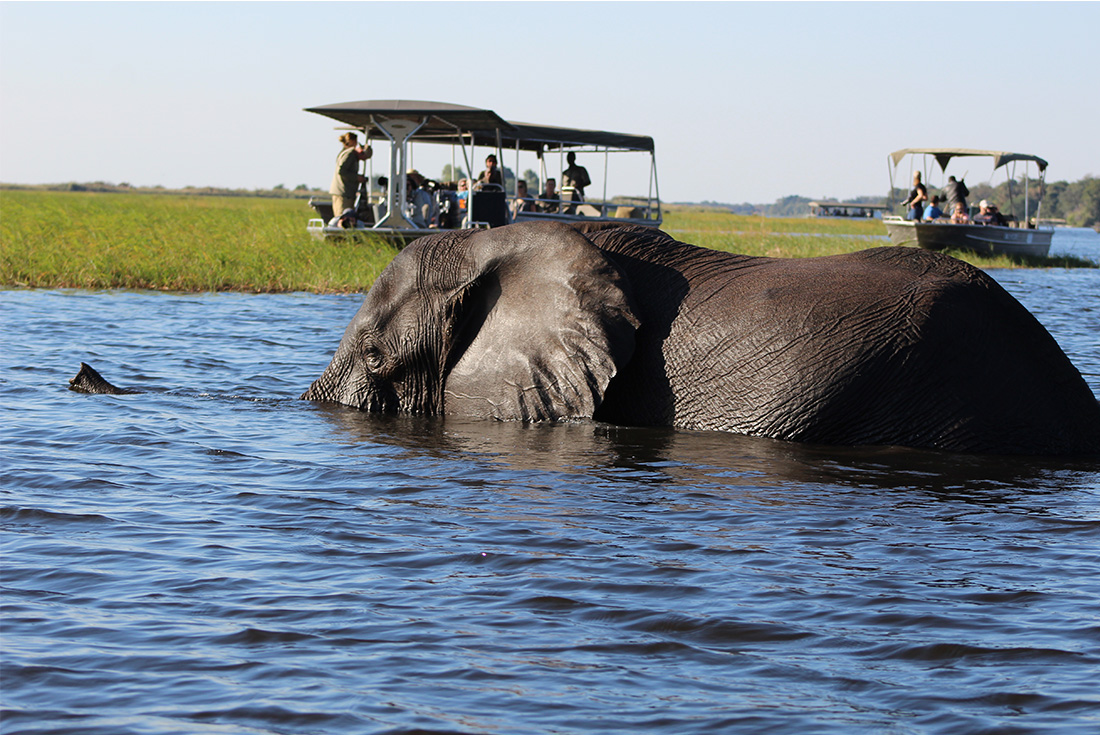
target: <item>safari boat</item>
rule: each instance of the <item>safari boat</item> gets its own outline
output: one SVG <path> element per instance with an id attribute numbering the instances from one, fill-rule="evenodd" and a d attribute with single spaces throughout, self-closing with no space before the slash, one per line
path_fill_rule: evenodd
<path id="1" fill-rule="evenodd" d="M 318 217 L 309 220 L 307 230 L 317 238 L 344 237 L 351 233 L 376 233 L 406 241 L 443 230 L 498 227 L 514 221 L 617 222 L 658 227 L 662 221 L 653 138 L 646 136 L 506 121 L 491 110 L 438 102 L 405 100 L 370 100 L 306 108 L 307 112 L 323 115 L 344 124 L 337 129 L 358 132 L 373 149 L 380 146 L 389 153 L 384 175 L 375 176 L 374 165 L 386 158 L 378 149 L 360 165 L 367 182 L 360 188 L 354 220 L 340 225 L 330 197 L 309 200 Z M 488 153 L 496 154 L 505 184 L 478 184 L 460 198 L 457 181 L 427 180 L 425 186 L 432 198 L 432 221 L 415 223 L 409 202 L 413 189 L 408 173 L 418 161 L 422 176 L 431 164 L 452 175 L 461 168 L 472 185 Z M 520 208 L 516 181 L 525 179 L 508 171 L 535 170 L 541 186 L 551 177 L 561 184 L 568 152 L 576 155 L 578 164 L 594 169 L 593 181 L 601 180 L 602 195 L 598 198 L 590 196 L 596 185 L 589 185 L 585 193 L 563 188 L 553 197 L 545 197 L 541 190 L 528 193 L 535 203 Z M 646 195 L 608 200 L 608 174 L 610 158 L 624 158 L 619 154 L 632 154 L 633 181 L 618 178 L 615 185 L 637 194 L 638 176 L 648 176 Z M 404 206 L 388 207 L 386 202 L 403 202 Z M 602 172 L 595 168 L 602 158 Z"/>
<path id="2" fill-rule="evenodd" d="M 1005 226 L 977 223 L 955 224 L 949 219 L 950 213 L 945 210 L 945 218 L 932 221 L 910 221 L 894 214 L 882 217 L 890 239 L 896 245 L 910 245 L 932 250 L 960 249 L 988 255 L 1048 256 L 1054 229 L 1040 224 L 1039 217 L 1047 162 L 1038 156 L 1009 152 L 948 148 L 909 148 L 889 154 L 891 194 L 895 191 L 894 183 L 899 164 L 908 159 L 912 170 L 922 170 L 916 167 L 919 158 L 932 157 L 939 165 L 941 176 L 946 176 L 949 165 L 954 159 L 973 157 L 992 157 L 994 172 L 1004 167 L 1009 183 L 1009 211 L 1003 214 Z M 1024 164 L 1024 220 L 1019 222 L 1011 212 L 1012 188 L 1017 161 Z M 1030 163 L 1037 167 L 1040 193 L 1034 215 L 1029 212 L 1028 182 Z M 971 217 L 977 212 L 977 208 L 970 205 L 968 213 Z M 924 183 L 928 187 L 928 176 L 923 174 Z"/>
<path id="3" fill-rule="evenodd" d="M 842 202 L 834 200 L 824 200 L 820 201 L 811 201 L 807 203 L 810 217 L 821 218 L 871 218 L 880 217 L 889 210 L 888 205 L 859 202 Z"/>

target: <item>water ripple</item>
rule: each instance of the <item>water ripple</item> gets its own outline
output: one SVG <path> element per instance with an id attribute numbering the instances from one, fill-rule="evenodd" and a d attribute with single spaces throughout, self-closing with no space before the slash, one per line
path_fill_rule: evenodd
<path id="1" fill-rule="evenodd" d="M 338 297 L 0 291 L 4 324 L 16 334 L 0 372 L 0 499 L 4 733 L 637 733 L 822 733 L 1091 732 L 1100 714 L 1095 688 L 1100 632 L 1100 470 L 1087 464 L 956 456 L 888 448 L 847 450 L 709 433 L 623 428 L 587 423 L 548 426 L 374 416 L 297 402 L 293 397 L 322 370 L 359 298 Z M 1004 276 L 1087 371 L 1100 376 L 1094 336 L 1100 311 L 1076 308 L 1095 289 L 1094 277 L 1041 272 Z M 83 396 L 64 389 L 82 358 L 110 367 L 109 379 L 148 391 L 133 396 Z"/>

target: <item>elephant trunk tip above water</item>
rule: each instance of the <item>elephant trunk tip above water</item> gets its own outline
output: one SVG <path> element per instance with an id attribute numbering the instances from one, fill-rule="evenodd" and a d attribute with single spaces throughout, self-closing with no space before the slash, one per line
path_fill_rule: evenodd
<path id="1" fill-rule="evenodd" d="M 896 445 L 964 452 L 1045 455 L 1100 455 L 1100 406 L 1082 377 L 1041 323 L 984 272 L 949 257 L 919 249 L 893 246 L 819 258 L 781 259 L 728 254 L 681 243 L 657 229 L 634 225 L 522 223 L 489 230 L 440 233 L 417 240 L 398 254 L 369 291 L 328 366 L 302 397 L 374 411 L 458 415 L 529 421 L 591 418 L 616 424 L 727 431 L 794 441 L 843 445 Z"/>

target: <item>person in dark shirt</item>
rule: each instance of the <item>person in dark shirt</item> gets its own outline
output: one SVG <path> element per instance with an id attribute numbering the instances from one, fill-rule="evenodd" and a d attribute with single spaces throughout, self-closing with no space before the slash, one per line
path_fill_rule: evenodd
<path id="1" fill-rule="evenodd" d="M 540 211 L 551 213 L 558 212 L 560 198 L 556 190 L 556 180 L 553 178 L 547 178 L 544 185 L 544 190 L 541 194 L 537 204 Z"/>
<path id="2" fill-rule="evenodd" d="M 979 205 L 980 212 L 972 218 L 972 222 L 977 224 L 1008 226 L 1002 214 L 998 211 L 997 207 L 986 200 L 982 200 Z"/>
<path id="3" fill-rule="evenodd" d="M 495 154 L 491 154 L 487 156 L 485 163 L 486 168 L 479 176 L 474 189 L 484 188 L 484 185 L 490 184 L 497 185 L 503 190 L 503 175 L 501 170 L 498 166 L 497 158 Z"/>
<path id="4" fill-rule="evenodd" d="M 571 151 L 567 155 L 567 162 L 568 166 L 562 173 L 563 192 L 568 192 L 570 201 L 584 201 L 584 189 L 592 183 L 586 169 L 576 163 L 576 154 Z"/>
<path id="5" fill-rule="evenodd" d="M 955 208 L 955 204 L 961 202 L 964 210 L 968 207 L 966 198 L 970 193 L 964 182 L 956 180 L 956 176 L 950 176 L 947 183 L 943 187 L 942 192 L 946 205 L 945 210 L 954 212 Z"/>
<path id="6" fill-rule="evenodd" d="M 921 181 L 921 173 L 917 170 L 913 175 L 913 186 L 907 199 L 904 203 L 908 208 L 906 219 L 919 222 L 922 218 L 924 208 L 923 203 L 928 200 L 926 188 Z"/>

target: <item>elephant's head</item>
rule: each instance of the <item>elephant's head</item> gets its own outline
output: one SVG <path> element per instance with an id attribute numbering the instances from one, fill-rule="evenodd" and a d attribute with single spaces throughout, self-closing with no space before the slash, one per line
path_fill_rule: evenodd
<path id="1" fill-rule="evenodd" d="M 445 413 L 527 420 L 591 417 L 611 379 L 633 354 L 636 322 L 624 275 L 580 233 L 565 225 L 519 224 L 490 230 L 441 233 L 415 241 L 398 254 L 376 281 L 346 331 L 329 367 L 301 398 L 340 403 L 372 411 L 429 414 Z"/>

